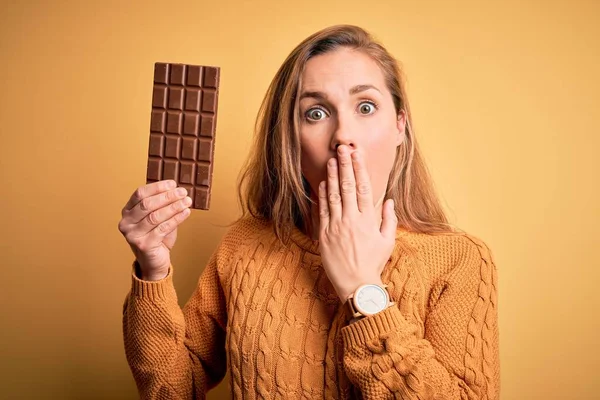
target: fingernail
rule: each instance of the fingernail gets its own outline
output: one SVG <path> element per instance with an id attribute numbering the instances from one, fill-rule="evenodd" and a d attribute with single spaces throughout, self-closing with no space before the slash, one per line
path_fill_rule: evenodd
<path id="1" fill-rule="evenodd" d="M 175 188 L 176 186 L 176 182 L 174 180 L 170 180 L 168 183 L 168 188 L 171 189 Z"/>
<path id="2" fill-rule="evenodd" d="M 359 155 L 358 151 L 354 151 L 351 155 L 354 160 L 358 160 L 359 159 Z"/>
<path id="3" fill-rule="evenodd" d="M 333 158 L 329 160 L 328 165 L 333 168 L 334 167 L 336 166 L 337 162 L 335 158 Z"/>
<path id="4" fill-rule="evenodd" d="M 187 194 L 187 190 L 183 188 L 178 188 L 176 192 L 178 194 L 176 195 L 182 196 Z"/>

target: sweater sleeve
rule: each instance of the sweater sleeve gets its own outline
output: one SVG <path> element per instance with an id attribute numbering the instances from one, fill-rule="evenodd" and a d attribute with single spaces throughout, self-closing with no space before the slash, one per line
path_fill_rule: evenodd
<path id="1" fill-rule="evenodd" d="M 182 310 L 179 306 L 172 278 L 172 267 L 167 277 L 160 281 L 153 282 L 143 281 L 132 275 L 132 288 L 125 301 L 123 313 L 123 332 L 126 357 L 142 399 L 204 399 L 207 391 L 218 384 L 224 377 L 226 370 L 225 343 L 226 315 L 224 294 L 219 282 L 215 254 L 201 275 L 196 290 Z"/>
<path id="2" fill-rule="evenodd" d="M 472 256 L 464 258 L 436 284 L 435 296 L 429 298 L 429 312 L 426 320 L 424 337 L 418 337 L 419 329 L 404 317 L 397 306 L 392 307 L 343 328 L 342 335 L 344 346 L 344 366 L 347 376 L 365 399 L 482 399 L 497 400 L 499 396 L 499 338 L 497 318 L 497 271 L 488 248 L 480 242 L 471 242 Z"/>

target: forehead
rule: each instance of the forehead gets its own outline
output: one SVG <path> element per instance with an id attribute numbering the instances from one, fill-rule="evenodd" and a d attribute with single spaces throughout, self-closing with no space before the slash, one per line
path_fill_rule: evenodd
<path id="1" fill-rule="evenodd" d="M 316 56 L 308 60 L 302 75 L 302 90 L 325 90 L 329 87 L 333 88 L 338 87 L 349 88 L 358 85 L 371 84 L 383 91 L 385 89 L 383 72 L 379 66 L 371 57 L 360 51 L 344 48 Z"/>

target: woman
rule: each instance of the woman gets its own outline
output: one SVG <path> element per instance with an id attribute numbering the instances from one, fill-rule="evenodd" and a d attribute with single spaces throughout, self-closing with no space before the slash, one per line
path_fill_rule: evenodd
<path id="1" fill-rule="evenodd" d="M 239 191 L 245 215 L 230 228 L 199 279 L 198 287 L 182 311 L 177 304 L 169 253 L 175 242 L 177 226 L 187 218 L 191 201 L 168 180 L 138 188 L 126 204 L 119 227 L 136 255 L 132 287 L 124 307 L 123 329 L 127 357 L 142 398 L 201 398 L 223 379 L 228 365 L 232 398 L 498 399 L 499 381 L 496 269 L 486 244 L 451 227 L 438 203 L 412 131 L 409 105 L 396 61 L 361 28 L 337 25 L 306 38 L 288 57 L 273 80 L 259 113 L 254 151 L 243 172 Z"/>

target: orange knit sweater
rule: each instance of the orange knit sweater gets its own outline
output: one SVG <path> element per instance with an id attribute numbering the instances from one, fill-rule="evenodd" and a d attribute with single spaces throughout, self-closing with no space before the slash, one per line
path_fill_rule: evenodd
<path id="1" fill-rule="evenodd" d="M 497 274 L 490 252 L 484 243 L 466 234 L 427 235 L 398 230 L 395 249 L 381 277 L 397 306 L 349 325 L 347 308 L 341 304 L 321 265 L 317 242 L 295 229 L 289 246 L 285 247 L 276 239 L 269 224 L 249 218 L 236 223 L 226 234 L 201 275 L 196 291 L 183 309 L 179 308 L 171 273 L 162 281 L 146 282 L 132 276 L 132 289 L 125 301 L 123 327 L 126 355 L 142 399 L 181 399 L 204 398 L 206 391 L 220 383 L 229 367 L 231 396 L 236 399 L 499 399 L 499 357 L 497 311 Z"/>

